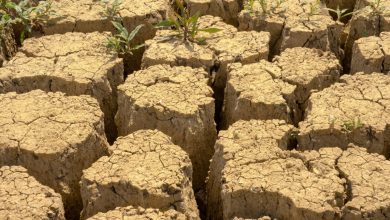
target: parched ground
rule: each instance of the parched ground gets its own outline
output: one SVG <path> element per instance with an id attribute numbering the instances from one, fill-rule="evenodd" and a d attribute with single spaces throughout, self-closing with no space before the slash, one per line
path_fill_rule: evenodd
<path id="1" fill-rule="evenodd" d="M 223 20 L 230 24 L 235 25 L 238 23 L 237 18 L 238 14 L 242 7 L 242 1 L 238 0 L 189 0 L 187 4 L 190 10 L 190 13 L 193 14 L 199 13 L 202 15 L 210 15 L 219 17 L 223 18 Z"/>
<path id="2" fill-rule="evenodd" d="M 390 135 L 390 77 L 379 73 L 374 73 L 367 75 L 359 73 L 355 75 L 345 75 L 341 78 L 341 82 L 312 95 L 308 101 L 308 107 L 305 113 L 305 120 L 299 124 L 300 132 L 298 139 L 299 145 L 298 149 L 318 149 L 322 147 L 328 147 L 337 146 L 341 148 L 346 148 L 350 142 L 362 147 L 366 147 L 369 152 L 373 152 L 388 156 L 390 151 L 389 139 Z"/>
<path id="3" fill-rule="evenodd" d="M 208 219 L 231 219 L 235 217 L 243 219 L 256 219 L 266 216 L 279 219 L 356 219 L 363 216 L 372 219 L 386 219 L 390 210 L 390 198 L 387 192 L 389 188 L 386 183 L 388 181 L 389 163 L 383 156 L 367 153 L 365 148 L 351 146 L 344 151 L 339 148 L 322 148 L 318 151 L 288 151 L 291 138 L 294 134 L 294 128 L 282 121 L 278 120 L 258 121 L 253 120 L 249 121 L 240 121 L 234 124 L 226 131 L 220 133 L 216 146 L 216 150 L 211 163 L 210 175 L 207 188 L 209 209 L 214 211 L 209 213 Z"/>
<path id="4" fill-rule="evenodd" d="M 127 206 L 129 207 L 117 208 L 114 210 L 103 213 L 99 213 L 87 219 L 90 220 L 121 220 L 125 219 L 128 220 L 132 219 L 137 220 L 157 219 L 166 220 L 187 220 L 188 218 L 183 214 L 172 209 L 167 211 L 163 212 L 157 209 L 150 208 L 146 209 L 140 207 L 136 208 L 137 207 Z"/>
<path id="5" fill-rule="evenodd" d="M 61 196 L 52 189 L 39 183 L 35 178 L 29 175 L 26 169 L 20 166 L 2 166 L 0 169 L 0 219 L 26 219 L 59 220 L 65 220 L 63 204 L 62 203 Z"/>
<path id="6" fill-rule="evenodd" d="M 343 57 L 340 48 L 340 39 L 341 29 L 343 25 L 332 20 L 329 14 L 325 9 L 325 4 L 317 4 L 316 0 L 303 1 L 295 0 L 287 0 L 278 5 L 276 1 L 269 1 L 263 10 L 259 2 L 255 1 L 253 8 L 247 6 L 248 1 L 244 1 L 245 6 L 238 16 L 239 26 L 239 31 L 248 30 L 265 31 L 270 32 L 271 36 L 270 44 L 272 56 L 278 54 L 287 48 L 300 47 L 305 47 L 321 49 L 325 51 L 331 51 L 339 57 Z M 315 6 L 319 10 L 315 10 L 310 14 L 311 5 Z"/>
<path id="7" fill-rule="evenodd" d="M 10 61 L 6 66 L 0 69 L 0 93 L 14 92 L 22 93 L 37 89 L 49 92 L 55 92 L 59 91 L 71 95 L 90 95 L 97 99 L 105 116 L 105 128 L 107 136 L 110 142 L 116 137 L 117 133 L 114 121 L 114 117 L 117 110 L 117 86 L 123 82 L 123 61 L 114 54 L 107 51 L 106 45 L 106 40 L 109 34 L 95 32 L 86 34 L 80 33 L 68 33 L 61 35 L 58 34 L 36 38 L 27 39 L 19 50 L 15 58 Z"/>
<path id="8" fill-rule="evenodd" d="M 225 92 L 225 99 L 223 127 L 225 128 L 238 120 L 261 119 L 265 120 L 270 119 L 282 119 L 288 122 L 296 124 L 301 121 L 306 104 L 305 103 L 312 91 L 321 90 L 331 85 L 338 80 L 342 70 L 338 60 L 332 53 L 310 48 L 289 48 L 274 58 L 273 63 L 262 61 L 253 64 L 243 65 L 235 63 L 229 66 L 227 85 Z"/>
<path id="9" fill-rule="evenodd" d="M 166 65 L 157 65 L 134 73 L 127 78 L 125 84 L 118 86 L 118 112 L 115 119 L 118 127 L 119 135 L 123 136 L 138 130 L 145 129 L 157 129 L 172 137 L 173 142 L 183 148 L 188 154 L 191 159 L 194 170 L 194 186 L 197 190 L 203 185 L 206 177 L 210 159 L 213 153 L 213 147 L 216 137 L 216 126 L 214 120 L 215 107 L 212 90 L 208 85 L 209 80 L 206 72 L 202 69 L 193 69 L 189 67 L 170 67 Z"/>
<path id="10" fill-rule="evenodd" d="M 145 208 L 156 208 L 164 211 L 173 208 L 184 214 L 189 219 L 199 219 L 199 215 L 191 182 L 192 178 L 192 167 L 191 162 L 187 154 L 178 146 L 173 144 L 170 138 L 161 132 L 156 130 L 141 130 L 124 137 L 120 137 L 110 148 L 110 156 L 105 156 L 101 158 L 89 168 L 83 171 L 81 183 L 81 193 L 83 200 L 84 208 L 82 212 L 82 219 L 89 217 L 99 212 L 105 212 L 119 207 L 130 206 L 139 206 Z"/>
<path id="11" fill-rule="evenodd" d="M 66 96 L 62 93 L 46 93 L 40 90 L 36 90 L 31 92 L 22 94 L 10 93 L 0 95 L 0 166 L 9 165 L 20 165 L 26 168 L 31 175 L 40 182 L 52 188 L 61 195 L 67 212 L 72 217 L 78 216 L 81 208 L 81 199 L 79 191 L 79 181 L 82 174 L 82 170 L 88 167 L 95 161 L 106 153 L 108 145 L 104 132 L 103 115 L 96 100 L 88 96 Z"/>
<path id="12" fill-rule="evenodd" d="M 373 36 L 369 37 L 361 38 L 355 41 L 353 48 L 351 66 L 351 74 L 359 72 L 369 73 L 378 72 L 386 73 L 390 73 L 390 32 L 382 32 L 379 37 Z"/>

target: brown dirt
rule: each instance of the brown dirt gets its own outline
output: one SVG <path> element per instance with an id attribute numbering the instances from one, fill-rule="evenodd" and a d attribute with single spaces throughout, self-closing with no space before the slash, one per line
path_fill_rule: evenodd
<path id="1" fill-rule="evenodd" d="M 17 51 L 17 47 L 15 39 L 12 28 L 10 28 L 4 27 L 0 32 L 0 67 L 9 60 L 15 55 Z"/>
<path id="2" fill-rule="evenodd" d="M 359 72 L 370 73 L 375 72 L 390 73 L 390 32 L 382 32 L 379 37 L 373 36 L 365 38 L 361 38 L 355 41 L 353 48 L 351 66 L 351 74 Z"/>
<path id="3" fill-rule="evenodd" d="M 223 20 L 230 24 L 235 25 L 238 23 L 237 18 L 238 14 L 241 9 L 242 5 L 242 0 L 189 0 L 187 4 L 188 4 L 191 14 L 194 14 L 198 12 L 202 15 L 208 15 L 217 16 L 223 18 Z"/>
<path id="4" fill-rule="evenodd" d="M 320 92 L 312 94 L 308 102 L 308 107 L 305 113 L 305 120 L 299 124 L 300 132 L 298 139 L 299 144 L 298 149 L 318 149 L 322 147 L 332 147 L 336 146 L 345 149 L 349 143 L 354 143 L 359 146 L 367 148 L 369 152 L 373 152 L 389 156 L 390 148 L 390 77 L 377 73 L 366 75 L 359 73 L 355 75 L 344 75 L 341 79 L 341 83 L 338 83 Z M 345 124 L 355 121 L 355 128 L 346 129 Z M 357 123 L 359 119 L 362 125 L 358 127 Z"/>
<path id="5" fill-rule="evenodd" d="M 0 69 L 0 93 L 4 93 L 12 91 L 19 93 L 27 92 L 36 89 L 55 92 L 58 91 L 66 93 L 68 95 L 79 95 L 84 94 L 93 96 L 99 101 L 101 108 L 105 115 L 105 128 L 108 140 L 112 142 L 117 135 L 116 127 L 114 122 L 114 118 L 117 108 L 117 93 L 116 89 L 119 84 L 123 83 L 123 62 L 114 54 L 108 53 L 105 44 L 108 34 L 94 32 L 86 34 L 80 33 L 68 33 L 61 35 L 53 35 L 36 38 L 27 39 L 15 58 L 7 64 L 4 68 Z"/>
<path id="6" fill-rule="evenodd" d="M 60 195 L 54 192 L 55 191 L 46 186 L 41 185 L 36 179 L 28 174 L 25 168 L 18 166 L 4 166 L 0 168 L 0 219 L 26 219 L 59 220 L 65 220 L 64 214 L 64 210 Z"/>
<path id="7" fill-rule="evenodd" d="M 174 145 L 169 137 L 161 132 L 156 130 L 141 130 L 127 136 L 119 138 L 110 149 L 110 156 L 105 156 L 101 158 L 89 168 L 83 171 L 81 183 L 81 193 L 83 200 L 84 208 L 82 214 L 82 218 L 89 217 L 99 212 L 105 212 L 117 207 L 130 206 L 140 206 L 146 208 L 156 208 L 162 210 L 167 210 L 174 206 L 179 211 L 183 213 L 190 219 L 198 219 L 199 215 L 191 183 L 192 173 L 192 169 L 191 162 L 187 154 L 178 146 Z"/>
<path id="8" fill-rule="evenodd" d="M 206 177 L 210 159 L 213 153 L 213 147 L 216 137 L 216 131 L 214 119 L 215 106 L 211 88 L 208 85 L 208 80 L 207 73 L 201 69 L 193 69 L 189 67 L 170 67 L 166 65 L 157 65 L 144 70 L 138 71 L 128 77 L 125 83 L 118 87 L 118 112 L 115 119 L 118 127 L 118 131 L 121 136 L 128 134 L 141 129 L 157 129 L 172 137 L 173 142 L 181 147 L 188 153 L 194 167 L 193 184 L 196 190 L 204 186 L 204 181 Z"/>
<path id="9" fill-rule="evenodd" d="M 0 166 L 17 164 L 27 168 L 28 172 L 40 182 L 52 188 L 62 196 L 68 219 L 76 219 L 81 208 L 81 200 L 78 182 L 82 174 L 82 170 L 88 167 L 101 156 L 105 154 L 108 146 L 104 133 L 103 122 L 103 115 L 96 100 L 88 96 L 66 96 L 62 93 L 46 93 L 40 90 L 37 90 L 23 94 L 9 93 L 0 95 L 1 106 L 0 111 Z"/>
<path id="10" fill-rule="evenodd" d="M 314 90 L 322 90 L 338 80 L 340 73 L 342 69 L 337 58 L 329 52 L 324 52 L 318 49 L 302 48 L 288 48 L 273 60 L 273 64 L 263 60 L 259 63 L 247 65 L 234 64 L 230 66 L 229 78 L 227 84 L 225 98 L 225 108 L 223 128 L 241 119 L 282 119 L 296 124 L 302 119 L 306 101 Z"/>
<path id="11" fill-rule="evenodd" d="M 113 210 L 106 213 L 99 213 L 88 219 L 89 220 L 108 220 L 106 219 L 113 220 L 150 220 L 154 219 L 163 220 L 188 220 L 185 215 L 172 209 L 167 211 L 163 212 L 157 209 L 152 209 L 150 208 L 146 209 L 139 207 L 137 208 L 130 206 L 122 208 L 117 208 Z"/>
<path id="12" fill-rule="evenodd" d="M 267 215 L 280 219 L 334 219 L 338 212 L 338 207 L 343 204 L 344 188 L 344 181 L 338 177 L 338 173 L 335 169 L 335 160 L 341 151 L 334 148 L 320 150 L 317 158 L 306 161 L 304 156 L 297 152 L 283 151 L 288 149 L 291 136 L 294 130 L 293 126 L 287 124 L 281 120 L 263 121 L 250 120 L 252 121 L 240 121 L 234 124 L 226 131 L 222 131 L 216 144 L 216 152 L 212 160 L 208 188 L 209 196 L 208 200 L 209 208 L 210 219 L 230 219 L 235 216 L 243 218 L 257 218 Z M 314 165 L 308 165 L 308 161 Z"/>
<path id="13" fill-rule="evenodd" d="M 339 7 L 341 9 L 346 9 L 353 10 L 355 6 L 355 4 L 357 0 L 323 0 L 323 1 L 329 9 L 330 8 L 335 9 L 335 10 Z"/>
<path id="14" fill-rule="evenodd" d="M 302 1 L 292 0 L 287 0 L 277 8 L 275 8 L 275 3 L 269 4 L 267 8 L 268 14 L 264 14 L 258 2 L 256 2 L 252 12 L 247 9 L 242 10 L 239 15 L 239 30 L 246 30 L 267 31 L 271 33 L 270 48 L 272 48 L 271 55 L 276 55 L 278 54 L 287 48 L 300 47 L 304 47 L 321 49 L 325 51 L 332 51 L 339 57 L 343 57 L 339 47 L 340 43 L 340 37 L 342 25 L 332 20 L 327 11 L 323 9 L 318 12 L 319 13 L 310 17 L 308 16 L 309 6 L 309 2 L 313 3 L 317 0 Z"/>

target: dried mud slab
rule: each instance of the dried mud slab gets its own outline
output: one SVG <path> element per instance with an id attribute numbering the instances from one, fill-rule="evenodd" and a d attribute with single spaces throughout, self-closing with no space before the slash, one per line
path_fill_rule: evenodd
<path id="1" fill-rule="evenodd" d="M 348 150 L 343 152 L 342 156 L 338 160 L 338 167 L 343 177 L 348 180 L 349 194 L 348 200 L 343 209 L 343 219 L 347 220 L 362 219 L 387 219 L 390 214 L 390 189 L 388 183 L 390 180 L 390 161 L 386 160 L 386 158 L 377 154 L 370 154 L 363 148 L 356 147 L 352 148 L 348 148 Z"/>
<path id="2" fill-rule="evenodd" d="M 226 90 L 225 99 L 224 128 L 238 120 L 259 119 L 282 119 L 288 122 L 297 124 L 302 119 L 306 101 L 314 90 L 321 90 L 329 86 L 338 80 L 342 69 L 337 58 L 330 52 L 324 52 L 318 49 L 308 48 L 289 48 L 274 58 L 273 63 L 262 61 L 258 63 L 249 65 L 231 64 Z"/>
<path id="3" fill-rule="evenodd" d="M 88 96 L 66 96 L 62 93 L 47 93 L 39 90 L 21 94 L 12 93 L 0 94 L 0 166 L 7 165 L 20 165 L 26 168 L 30 174 L 43 184 L 49 186 L 62 196 L 67 216 L 72 219 L 77 218 L 81 208 L 81 199 L 79 191 L 79 181 L 82 174 L 82 170 L 88 167 L 100 157 L 106 153 L 108 145 L 104 134 L 103 115 L 96 100 Z"/>
<path id="4" fill-rule="evenodd" d="M 116 207 L 133 206 L 140 206 L 144 208 L 156 208 L 162 210 L 168 210 L 173 207 L 184 214 L 190 219 L 198 219 L 199 214 L 197 208 L 193 190 L 191 185 L 192 171 L 191 161 L 186 153 L 178 146 L 174 145 L 169 137 L 161 132 L 156 130 L 141 130 L 127 136 L 119 138 L 110 149 L 110 156 L 105 156 L 101 158 L 89 168 L 83 171 L 81 183 L 81 193 L 83 200 L 84 208 L 82 214 L 82 218 L 89 217 L 99 212 L 104 212 L 115 209 Z"/>
<path id="5" fill-rule="evenodd" d="M 9 60 L 15 55 L 17 51 L 17 47 L 14 34 L 13 33 L 13 29 L 9 27 L 3 27 L 0 31 L 0 67 Z"/>
<path id="6" fill-rule="evenodd" d="M 386 0 L 382 0 L 380 6 L 380 7 L 384 9 L 376 13 L 370 5 L 374 4 L 375 0 L 357 0 L 355 8 L 356 13 L 352 17 L 349 23 L 347 28 L 348 32 L 348 36 L 345 45 L 345 54 L 346 54 L 344 62 L 347 68 L 350 68 L 352 56 L 354 42 L 359 39 L 363 37 L 375 36 L 379 36 L 381 32 L 390 32 L 390 9 L 388 6 L 389 2 Z"/>
<path id="7" fill-rule="evenodd" d="M 240 12 L 242 5 L 242 1 L 240 0 L 188 0 L 187 4 L 190 10 L 190 13 L 193 14 L 199 13 L 202 15 L 210 15 L 223 18 L 223 20 L 230 24 L 235 25 L 237 24 L 237 17 L 239 12 Z"/>
<path id="8" fill-rule="evenodd" d="M 212 158 L 208 187 L 208 209 L 214 211 L 209 213 L 209 219 L 231 219 L 235 217 L 250 219 L 256 219 L 266 215 L 281 219 L 335 219 L 339 212 L 339 207 L 343 205 L 344 195 L 344 180 L 340 179 L 335 168 L 337 158 L 342 150 L 334 148 L 322 149 L 318 152 L 313 152 L 307 156 L 295 151 L 284 151 L 290 148 L 294 127 L 280 120 L 259 121 L 252 120 L 250 121 L 240 121 L 234 124 L 226 131 L 221 131 L 215 147 L 216 152 Z"/>
<path id="9" fill-rule="evenodd" d="M 305 120 L 299 124 L 300 132 L 298 139 L 299 144 L 298 149 L 304 150 L 338 146 L 344 149 L 351 143 L 367 148 L 369 152 L 378 153 L 389 157 L 390 146 L 390 77 L 379 73 L 374 73 L 367 75 L 358 72 L 356 75 L 345 75 L 341 78 L 341 82 L 336 84 L 317 93 L 313 93 L 308 101 L 308 106 L 305 113 Z"/>
<path id="10" fill-rule="evenodd" d="M 238 29 L 241 31 L 246 31 L 250 30 L 270 32 L 271 36 L 270 44 L 270 48 L 273 48 L 270 55 L 277 55 L 287 48 L 300 47 L 316 48 L 321 50 L 334 52 L 339 57 L 343 56 L 340 50 L 340 37 L 342 25 L 332 20 L 331 16 L 324 8 L 325 6 L 321 4 L 321 9 L 313 15 L 309 15 L 310 7 L 310 3 L 315 4 L 316 0 L 303 1 L 291 0 L 286 0 L 278 6 L 276 1 L 268 2 L 265 14 L 259 2 L 255 2 L 252 10 L 245 8 L 240 13 L 238 17 L 239 25 Z"/>
<path id="11" fill-rule="evenodd" d="M 84 33 L 97 31 L 101 32 L 106 31 L 113 31 L 113 27 L 108 19 L 104 18 L 106 7 L 98 1 L 92 0 L 62 0 L 53 2 L 53 10 L 57 13 L 50 17 L 47 23 L 43 28 L 44 35 L 57 34 L 62 34 L 68 32 L 84 32 Z M 138 34 L 136 41 L 143 41 L 152 38 L 155 32 L 153 25 L 167 18 L 167 15 L 169 11 L 169 0 L 124 0 L 120 7 L 119 13 L 123 20 L 123 25 L 129 30 L 134 29 L 137 25 L 141 24 L 145 25 Z"/>
<path id="12" fill-rule="evenodd" d="M 25 168 L 18 166 L 4 166 L 0 168 L 0 219 L 26 219 L 59 220 L 65 220 L 63 204 L 62 203 L 61 196 L 48 187 L 40 184 L 36 179 L 28 174 Z"/>
<path id="13" fill-rule="evenodd" d="M 137 208 L 130 206 L 126 207 L 122 207 L 114 209 L 116 210 L 109 211 L 105 213 L 99 213 L 87 219 L 90 220 L 124 220 L 122 219 L 131 220 L 149 220 L 153 219 L 170 220 L 187 220 L 188 218 L 183 214 L 172 209 L 166 211 L 162 211 L 155 209 L 150 208 L 146 209 L 139 207 Z"/>
<path id="14" fill-rule="evenodd" d="M 153 65 L 162 64 L 167 64 L 173 66 L 189 66 L 195 68 L 201 67 L 211 74 L 214 70 L 216 73 L 214 83 L 217 99 L 223 99 L 223 92 L 226 82 L 226 73 L 228 64 L 235 62 L 245 63 L 244 64 L 256 62 L 263 59 L 268 59 L 269 49 L 269 33 L 252 31 L 248 32 L 237 32 L 236 28 L 223 22 L 221 18 L 210 16 L 202 16 L 199 20 L 199 28 L 217 27 L 223 31 L 212 34 L 202 33 L 197 37 L 205 37 L 207 45 L 200 45 L 188 42 L 183 42 L 183 40 L 174 36 L 175 32 L 166 30 L 158 31 L 155 38 L 146 42 L 146 50 L 143 57 L 142 63 L 142 67 L 146 68 Z"/>
<path id="15" fill-rule="evenodd" d="M 5 67 L 0 69 L 0 93 L 4 93 L 12 91 L 19 93 L 27 92 L 36 89 L 55 92 L 59 91 L 71 95 L 90 95 L 97 99 L 105 116 L 105 128 L 108 140 L 112 142 L 117 135 L 116 127 L 114 121 L 114 117 L 117 110 L 117 86 L 123 82 L 123 60 L 118 58 L 116 54 L 108 53 L 105 44 L 108 34 L 94 32 L 86 34 L 82 33 L 68 33 L 60 35 L 58 34 L 36 38 L 27 39 L 15 58 L 8 63 Z"/>
<path id="16" fill-rule="evenodd" d="M 361 38 L 355 41 L 353 48 L 351 66 L 351 74 L 358 72 L 370 73 L 375 72 L 390 73 L 390 32 L 382 32 L 379 37 L 372 36 L 365 38 Z"/>
<path id="17" fill-rule="evenodd" d="M 212 90 L 208 85 L 208 77 L 206 72 L 201 69 L 193 69 L 189 67 L 170 67 L 166 65 L 157 65 L 137 72 L 129 76 L 124 84 L 118 87 L 118 112 L 115 119 L 118 129 L 118 134 L 122 136 L 141 129 L 157 129 L 172 137 L 173 142 L 181 147 L 188 153 L 194 167 L 193 184 L 195 189 L 199 189 L 204 185 L 204 181 L 206 177 L 210 159 L 213 153 L 213 147 L 216 137 L 216 126 L 214 120 L 215 107 L 212 95 Z"/>

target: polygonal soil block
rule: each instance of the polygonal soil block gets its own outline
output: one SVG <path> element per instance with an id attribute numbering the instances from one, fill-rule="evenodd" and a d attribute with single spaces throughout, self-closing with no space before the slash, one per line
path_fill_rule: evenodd
<path id="1" fill-rule="evenodd" d="M 1 38 L 0 45 L 0 67 L 15 55 L 17 51 L 17 47 L 13 32 L 13 29 L 9 27 L 3 27 L 0 31 L 0 40 Z"/>
<path id="2" fill-rule="evenodd" d="M 342 212 L 344 220 L 367 219 L 387 219 L 390 214 L 390 188 L 388 184 L 390 180 L 390 161 L 386 160 L 384 157 L 377 154 L 368 154 L 364 148 L 355 147 L 347 149 L 338 160 L 338 167 L 343 178 L 347 179 L 347 187 L 348 195 L 347 200 Z"/>
<path id="3" fill-rule="evenodd" d="M 298 149 L 304 150 L 311 149 L 318 149 L 322 147 L 332 147 L 337 146 L 345 149 L 349 143 L 353 143 L 359 146 L 367 148 L 369 152 L 373 152 L 389 156 L 390 150 L 390 77 L 382 74 L 376 73 L 365 75 L 360 72 L 355 75 L 345 75 L 341 78 L 341 82 L 336 84 L 317 93 L 313 93 L 308 101 L 308 106 L 305 113 L 305 120 L 299 124 L 300 132 L 298 139 L 299 144 Z"/>
<path id="4" fill-rule="evenodd" d="M 20 166 L 4 166 L 0 168 L 0 219 L 30 219 L 65 220 L 63 204 L 61 200 L 61 196 L 48 187 L 40 184 L 36 179 L 28 174 L 26 169 Z"/>
<path id="5" fill-rule="evenodd" d="M 150 208 L 146 209 L 139 207 L 135 207 L 129 206 L 127 207 L 121 207 L 114 209 L 116 210 L 109 211 L 105 213 L 99 213 L 87 219 L 90 220 L 108 220 L 106 219 L 113 220 L 149 220 L 153 219 L 164 220 L 187 220 L 188 218 L 183 214 L 173 209 L 169 209 L 168 211 L 162 211 L 155 209 Z"/>
<path id="6" fill-rule="evenodd" d="M 166 65 L 158 65 L 136 72 L 129 76 L 124 84 L 118 87 L 118 111 L 115 120 L 118 127 L 118 133 L 122 136 L 141 129 L 157 129 L 172 137 L 173 142 L 181 147 L 188 153 L 194 167 L 193 184 L 195 189 L 199 189 L 204 185 L 204 181 L 206 177 L 210 159 L 213 153 L 213 147 L 216 137 L 216 129 L 214 119 L 215 108 L 212 96 L 212 90 L 208 85 L 207 73 L 201 69 L 193 69 L 189 67 L 170 67 Z"/>
<path id="7" fill-rule="evenodd" d="M 81 208 L 81 199 L 79 191 L 79 181 L 82 174 L 82 170 L 88 167 L 100 157 L 106 153 L 108 145 L 105 137 L 103 123 L 103 115 L 96 100 L 88 96 L 66 96 L 62 93 L 46 93 L 40 90 L 35 90 L 24 94 L 9 93 L 0 95 L 0 166 L 17 164 L 23 166 L 40 182 L 54 189 L 57 193 L 61 194 L 67 214 L 71 219 L 78 218 L 78 214 Z"/>
<path id="8" fill-rule="evenodd" d="M 237 24 L 237 17 L 242 7 L 242 1 L 240 0 L 188 0 L 187 4 L 191 14 L 194 14 L 199 13 L 202 15 L 210 15 L 219 17 L 223 18 L 223 20 L 230 24 L 234 25 Z"/>
<path id="9" fill-rule="evenodd" d="M 246 120 L 251 119 L 282 119 L 297 124 L 302 119 L 306 101 L 314 90 L 322 90 L 338 80 L 342 68 L 337 58 L 330 52 L 324 52 L 318 49 L 308 48 L 288 48 L 278 56 L 275 57 L 272 63 L 265 61 L 256 64 L 246 65 L 234 64 L 230 66 L 229 78 L 228 80 L 225 97 L 225 104 L 223 124 L 224 128 L 240 119 Z"/>
<path id="10" fill-rule="evenodd" d="M 254 31 L 248 32 L 238 32 L 234 26 L 222 22 L 221 18 L 210 16 L 204 16 L 199 19 L 199 28 L 205 28 L 214 27 L 223 30 L 214 34 L 204 33 L 200 33 L 198 37 L 204 37 L 206 40 L 206 45 L 199 45 L 195 43 L 187 42 L 183 42 L 183 39 L 173 36 L 174 32 L 170 31 L 158 31 L 155 38 L 146 42 L 146 50 L 143 57 L 142 66 L 144 68 L 154 65 L 161 64 L 167 64 L 173 66 L 189 66 L 195 68 L 201 67 L 211 74 L 211 72 L 216 70 L 214 86 L 217 90 L 217 98 L 222 97 L 226 82 L 226 77 L 227 65 L 234 62 L 247 63 L 252 63 L 264 59 L 268 59 L 269 49 L 269 33 L 263 32 L 258 33 Z"/>
<path id="11" fill-rule="evenodd" d="M 50 17 L 43 29 L 43 33 L 46 35 L 55 34 L 60 34 L 68 32 L 92 32 L 97 31 L 101 32 L 106 31 L 113 31 L 114 29 L 109 19 L 104 18 L 105 14 L 107 10 L 104 4 L 98 1 L 92 0 L 63 0 L 59 1 L 53 1 L 53 9 L 56 13 Z M 167 18 L 167 15 L 170 10 L 169 5 L 169 0 L 123 0 L 118 13 L 122 17 L 124 26 L 129 30 L 134 29 L 137 25 L 141 24 L 145 25 L 140 31 L 135 40 L 137 42 L 143 41 L 147 39 L 152 38 L 155 32 L 153 25 Z M 109 0 L 109 7 L 112 7 L 113 0 Z"/>
<path id="12" fill-rule="evenodd" d="M 380 7 L 384 7 L 385 11 L 378 13 L 374 12 L 372 7 L 368 5 L 373 3 L 377 0 L 359 0 L 356 4 L 355 9 L 356 13 L 352 17 L 348 25 L 348 36 L 345 45 L 345 63 L 347 68 L 350 68 L 351 63 L 353 46 L 355 41 L 362 37 L 377 36 L 382 32 L 390 31 L 390 8 L 385 4 L 388 4 L 388 1 L 381 1 Z"/>
<path id="13" fill-rule="evenodd" d="M 240 121 L 234 124 L 226 131 L 220 132 L 215 148 L 216 152 L 212 159 L 208 184 L 208 202 L 210 213 L 209 219 L 230 219 L 236 217 L 256 219 L 266 215 L 281 219 L 335 219 L 344 200 L 344 181 L 338 177 L 338 173 L 334 167 L 341 150 L 335 148 L 323 149 L 318 153 L 317 157 L 311 156 L 309 161 L 305 156 L 297 152 L 283 151 L 289 149 L 294 131 L 292 126 L 280 120 L 264 121 L 250 120 L 252 121 Z"/>
<path id="14" fill-rule="evenodd" d="M 156 130 L 141 130 L 127 136 L 119 138 L 110 149 L 110 156 L 105 156 L 101 158 L 89 168 L 83 171 L 81 183 L 81 193 L 83 200 L 84 208 L 82 214 L 82 218 L 89 217 L 99 212 L 104 212 L 115 209 L 116 207 L 133 206 L 140 206 L 144 208 L 156 208 L 164 211 L 173 207 L 186 215 L 190 219 L 197 219 L 199 215 L 191 183 L 192 173 L 192 169 L 191 162 L 187 154 L 178 146 L 174 145 L 169 137 L 161 132 Z"/>
<path id="15" fill-rule="evenodd" d="M 116 127 L 114 122 L 114 118 L 117 108 L 117 94 L 116 87 L 123 82 L 123 61 L 114 54 L 108 53 L 105 43 L 108 34 L 102 34 L 95 32 L 90 34 L 76 33 L 68 33 L 61 35 L 53 35 L 36 38 L 27 39 L 15 58 L 8 63 L 5 67 L 0 69 L 0 93 L 4 93 L 12 91 L 19 93 L 27 92 L 36 89 L 55 92 L 58 91 L 66 93 L 68 95 L 90 95 L 97 99 L 105 116 L 105 128 L 108 140 L 112 142 L 116 136 Z"/>
<path id="16" fill-rule="evenodd" d="M 269 2 L 267 5 L 267 14 L 264 13 L 259 2 L 255 2 L 252 11 L 245 9 L 239 13 L 239 30 L 248 30 L 265 31 L 270 32 L 271 36 L 270 45 L 272 55 L 278 54 L 287 48 L 300 47 L 307 47 L 333 51 L 339 58 L 341 55 L 339 45 L 339 41 L 342 25 L 334 21 L 321 4 L 321 8 L 315 15 L 309 16 L 308 12 L 310 7 L 309 3 L 316 4 L 316 0 L 311 0 L 302 2 L 295 0 L 286 0 L 278 7 L 276 7 L 276 1 Z"/>
<path id="17" fill-rule="evenodd" d="M 379 37 L 372 36 L 365 38 L 361 38 L 355 41 L 353 48 L 351 66 L 351 74 L 358 72 L 362 72 L 367 73 L 377 72 L 388 73 L 390 70 L 390 32 L 382 32 Z"/>

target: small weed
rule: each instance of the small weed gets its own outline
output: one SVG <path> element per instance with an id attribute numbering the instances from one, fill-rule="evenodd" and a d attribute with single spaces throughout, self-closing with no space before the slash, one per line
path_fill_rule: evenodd
<path id="1" fill-rule="evenodd" d="M 320 13 L 321 5 L 321 1 L 319 0 L 314 1 L 316 2 L 311 2 L 307 3 L 309 4 L 309 12 L 308 10 L 307 14 L 309 18 L 315 15 L 321 14 Z"/>
<path id="2" fill-rule="evenodd" d="M 122 19 L 120 15 L 120 11 L 122 8 L 122 0 L 101 0 L 101 3 L 103 3 L 105 7 L 105 10 L 102 15 L 103 18 L 112 21 L 120 22 Z"/>
<path id="3" fill-rule="evenodd" d="M 277 9 L 281 7 L 281 5 L 287 0 L 276 0 L 271 3 L 270 8 L 268 7 L 269 3 L 268 0 L 248 0 L 245 6 L 244 7 L 245 10 L 249 11 L 250 15 L 254 15 L 255 13 L 255 9 L 254 7 L 256 2 L 258 2 L 261 8 L 262 13 L 265 15 L 266 15 L 270 14 L 271 10 L 273 12 Z"/>
<path id="4" fill-rule="evenodd" d="M 132 55 L 134 51 L 139 49 L 145 45 L 142 45 L 144 44 L 132 46 L 132 41 L 139 31 L 143 26 L 144 25 L 139 25 L 134 29 L 130 32 L 123 26 L 120 22 L 112 21 L 112 23 L 116 29 L 118 33 L 118 34 L 108 38 L 107 41 L 107 47 L 112 50 L 116 52 L 120 55 Z"/>
<path id="5" fill-rule="evenodd" d="M 354 14 L 358 12 L 356 11 L 348 12 L 348 9 L 340 9 L 338 5 L 337 9 L 325 8 L 330 12 L 331 12 L 335 13 L 337 17 L 337 21 L 341 21 L 342 19 L 346 17 Z"/>
<path id="6" fill-rule="evenodd" d="M 267 14 L 269 13 L 268 8 L 268 4 L 267 0 L 259 0 L 259 1 L 263 14 Z"/>
<path id="7" fill-rule="evenodd" d="M 201 13 L 196 13 L 191 17 L 188 9 L 185 5 L 185 2 L 182 0 L 176 0 L 176 6 L 179 12 L 174 12 L 174 16 L 172 16 L 168 19 L 163 21 L 156 25 L 157 28 L 161 28 L 174 27 L 174 29 L 177 33 L 177 37 L 178 36 L 182 37 L 185 42 L 190 41 L 199 44 L 206 44 L 206 38 L 198 38 L 197 36 L 199 32 L 216 33 L 222 30 L 212 27 L 201 29 L 199 26 L 198 21 Z"/>
<path id="8" fill-rule="evenodd" d="M 364 125 L 361 121 L 359 117 L 356 121 L 356 119 L 352 120 L 344 121 L 344 123 L 342 125 L 342 129 L 348 132 L 351 132 L 356 129 L 360 129 L 360 128 L 364 127 Z"/>

